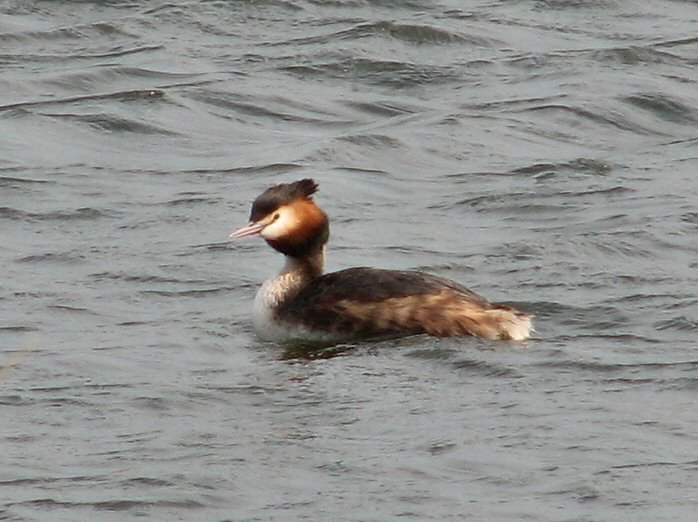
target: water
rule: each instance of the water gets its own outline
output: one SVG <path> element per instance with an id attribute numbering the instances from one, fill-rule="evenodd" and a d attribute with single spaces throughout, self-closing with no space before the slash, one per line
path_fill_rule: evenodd
<path id="1" fill-rule="evenodd" d="M 401 2 L 228 1 L 224 2 L 5 2 L 0 8 L 0 409 L 0 519 L 5 520 L 391 520 L 694 520 L 698 466 L 697 244 L 698 4 L 678 1 Z M 282 261 L 261 242 L 227 243 L 228 232 L 246 222 L 250 203 L 267 185 L 312 176 L 321 184 L 317 199 L 333 218 L 329 269 L 358 265 L 426 269 L 536 314 L 537 338 L 524 345 L 422 337 L 309 352 L 257 341 L 248 318 L 255 289 Z"/>

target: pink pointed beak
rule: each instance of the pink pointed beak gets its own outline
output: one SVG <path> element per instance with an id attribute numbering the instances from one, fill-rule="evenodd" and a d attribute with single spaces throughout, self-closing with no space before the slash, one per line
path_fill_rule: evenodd
<path id="1" fill-rule="evenodd" d="M 260 234 L 265 225 L 259 223 L 251 222 L 246 225 L 238 229 L 231 233 L 229 237 L 232 239 L 238 239 L 252 236 Z"/>

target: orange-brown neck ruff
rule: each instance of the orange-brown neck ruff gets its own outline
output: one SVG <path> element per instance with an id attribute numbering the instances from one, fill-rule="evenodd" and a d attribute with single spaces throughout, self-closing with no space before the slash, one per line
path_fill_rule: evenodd
<path id="1" fill-rule="evenodd" d="M 329 225 L 327 216 L 312 200 L 304 198 L 291 202 L 286 208 L 293 218 L 292 226 L 280 237 L 273 239 L 266 238 L 267 243 L 276 250 L 288 256 L 299 258 L 311 256 L 325 245 L 329 238 Z"/>

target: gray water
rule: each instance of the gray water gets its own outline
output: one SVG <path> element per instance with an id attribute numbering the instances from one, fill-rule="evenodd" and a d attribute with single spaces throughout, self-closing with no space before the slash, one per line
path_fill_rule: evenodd
<path id="1" fill-rule="evenodd" d="M 114 2 L 2 2 L 0 17 L 0 521 L 232 520 L 428 520 L 539 521 L 694 520 L 698 507 L 698 260 L 698 3 L 677 1 L 392 1 L 342 0 Z M 317 200 L 332 218 L 329 270 L 358 265 L 429 270 L 536 315 L 537 337 L 526 344 L 418 337 L 313 351 L 260 342 L 249 324 L 255 288 L 283 262 L 261 240 L 229 244 L 227 233 L 246 222 L 252 199 L 269 185 L 311 176 L 321 184 Z"/>

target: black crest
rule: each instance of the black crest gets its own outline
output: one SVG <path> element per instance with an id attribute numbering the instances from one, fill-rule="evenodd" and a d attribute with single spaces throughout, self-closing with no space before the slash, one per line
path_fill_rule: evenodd
<path id="1" fill-rule="evenodd" d="M 280 207 L 291 203 L 296 200 L 303 198 L 308 198 L 318 190 L 318 184 L 312 179 L 307 178 L 288 184 L 281 184 L 268 189 L 255 199 L 251 210 L 250 221 L 254 222 L 271 213 Z"/>

